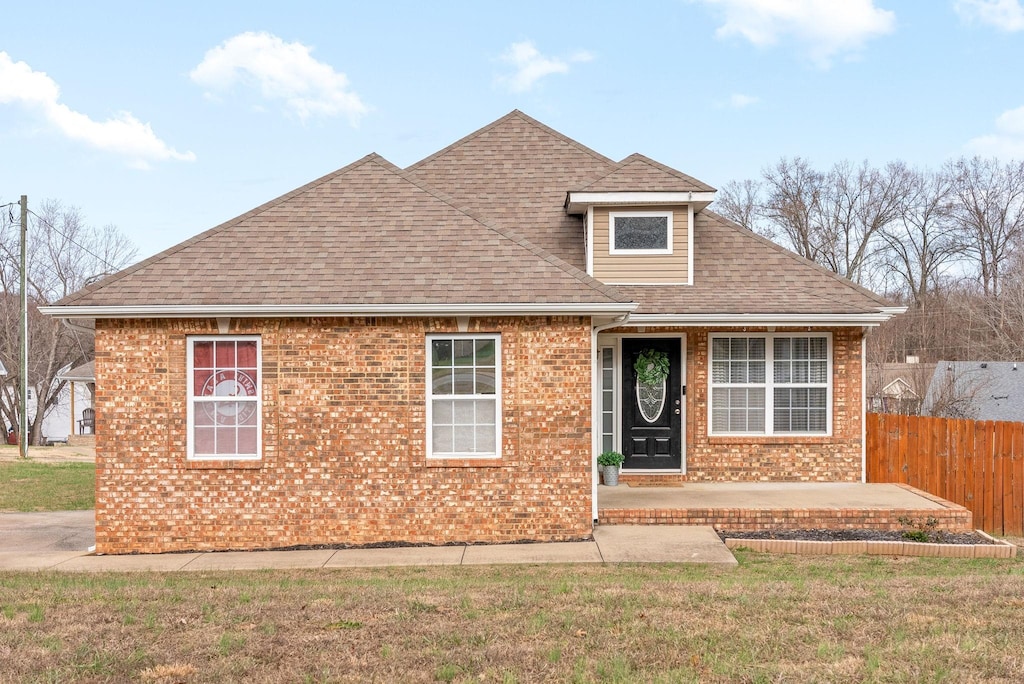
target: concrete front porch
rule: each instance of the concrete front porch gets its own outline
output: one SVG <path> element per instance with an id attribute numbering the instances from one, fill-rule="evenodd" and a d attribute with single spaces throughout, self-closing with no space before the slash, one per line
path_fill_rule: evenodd
<path id="1" fill-rule="evenodd" d="M 928 526 L 931 530 L 966 531 L 973 529 L 972 514 L 968 509 L 909 486 L 900 484 L 755 482 L 751 483 L 688 483 L 682 486 L 656 487 L 598 486 L 598 520 L 601 525 L 630 524 L 711 525 L 720 530 L 807 529 L 862 529 L 897 530 L 909 527 L 899 519 L 910 521 L 910 526 Z"/>

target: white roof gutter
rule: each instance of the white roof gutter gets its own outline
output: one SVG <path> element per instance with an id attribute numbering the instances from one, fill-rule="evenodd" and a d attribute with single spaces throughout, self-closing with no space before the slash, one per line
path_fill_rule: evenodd
<path id="1" fill-rule="evenodd" d="M 250 317 L 341 316 L 440 316 L 468 315 L 477 316 L 568 315 L 619 315 L 633 311 L 638 305 L 634 303 L 608 303 L 604 304 L 584 303 L 498 303 L 494 304 L 392 304 L 338 305 L 153 305 L 127 306 L 48 306 L 38 308 L 43 314 L 68 319 L 123 318 L 200 318 L 223 317 L 239 318 Z"/>
<path id="2" fill-rule="evenodd" d="M 725 327 L 760 326 L 803 326 L 807 325 L 826 326 L 876 326 L 889 320 L 894 316 L 906 311 L 906 307 L 884 307 L 875 312 L 865 313 L 837 314 L 832 313 L 794 314 L 632 314 L 625 326 L 683 325 L 688 326 L 709 325 Z"/>

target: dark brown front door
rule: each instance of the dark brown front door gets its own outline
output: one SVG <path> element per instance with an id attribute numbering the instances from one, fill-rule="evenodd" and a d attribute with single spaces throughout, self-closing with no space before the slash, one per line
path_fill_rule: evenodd
<path id="1" fill-rule="evenodd" d="M 682 407 L 680 342 L 679 338 L 623 338 L 622 343 L 622 443 L 625 459 L 623 470 L 674 469 L 681 469 L 681 413 Z M 670 371 L 664 383 L 638 385 L 635 364 L 640 355 L 649 351 L 662 352 L 668 356 Z"/>

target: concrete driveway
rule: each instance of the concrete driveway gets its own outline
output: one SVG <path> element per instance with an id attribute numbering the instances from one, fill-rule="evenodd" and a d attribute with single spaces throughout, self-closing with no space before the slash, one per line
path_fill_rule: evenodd
<path id="1" fill-rule="evenodd" d="M 94 510 L 66 511 L 31 513 L 0 513 L 0 553 L 41 554 L 64 552 L 87 552 L 95 543 L 95 521 Z"/>

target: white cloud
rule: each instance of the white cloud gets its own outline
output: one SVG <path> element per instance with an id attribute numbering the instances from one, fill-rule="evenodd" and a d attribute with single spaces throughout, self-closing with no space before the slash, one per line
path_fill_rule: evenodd
<path id="1" fill-rule="evenodd" d="M 502 61 L 513 66 L 515 70 L 511 75 L 498 77 L 497 81 L 504 84 L 511 92 L 518 93 L 529 91 L 540 79 L 552 74 L 564 74 L 569 72 L 571 63 L 580 63 L 592 61 L 595 55 L 587 51 L 577 51 L 566 59 L 552 58 L 542 55 L 530 40 L 512 44 L 501 57 Z"/>
<path id="2" fill-rule="evenodd" d="M 954 8 L 961 19 L 969 23 L 978 23 L 987 24 L 1004 31 L 1013 32 L 1024 30 L 1024 8 L 1019 0 L 957 0 L 954 4 Z"/>
<path id="3" fill-rule="evenodd" d="M 729 99 L 729 106 L 737 109 L 741 109 L 760 102 L 760 98 L 738 93 L 733 93 Z"/>
<path id="4" fill-rule="evenodd" d="M 984 156 L 994 156 L 1008 160 L 1013 159 L 1020 160 L 1024 159 L 1024 106 L 1003 112 L 996 120 L 994 133 L 974 138 L 967 143 L 966 148 L 972 152 Z"/>
<path id="5" fill-rule="evenodd" d="M 267 32 L 246 32 L 228 39 L 218 46 L 207 51 L 202 62 L 191 71 L 190 76 L 194 82 L 207 89 L 208 93 L 228 91 L 239 83 L 258 88 L 264 98 L 284 101 L 286 108 L 304 121 L 312 116 L 347 115 L 352 125 L 357 125 L 361 117 L 369 112 L 369 107 L 351 90 L 347 76 L 331 66 L 312 57 L 310 48 L 298 42 L 287 43 L 280 38 Z"/>
<path id="6" fill-rule="evenodd" d="M 895 29 L 895 16 L 893 12 L 875 7 L 874 0 L 697 0 L 706 4 L 720 8 L 724 15 L 724 22 L 715 32 L 720 38 L 739 36 L 760 47 L 775 45 L 784 37 L 791 37 L 805 46 L 811 59 L 821 68 L 828 68 L 835 57 L 842 54 L 856 55 L 869 39 L 890 33 Z"/>
<path id="7" fill-rule="evenodd" d="M 60 102 L 60 87 L 46 73 L 33 70 L 26 62 L 14 62 L 6 52 L 0 51 L 0 104 L 19 104 L 40 111 L 48 122 L 69 138 L 80 141 L 98 149 L 118 154 L 128 158 L 133 166 L 144 168 L 151 162 L 169 160 L 193 161 L 196 156 L 191 152 L 179 153 L 156 136 L 149 124 L 140 121 L 129 112 L 119 112 L 116 117 L 101 121 L 96 121 Z"/>

